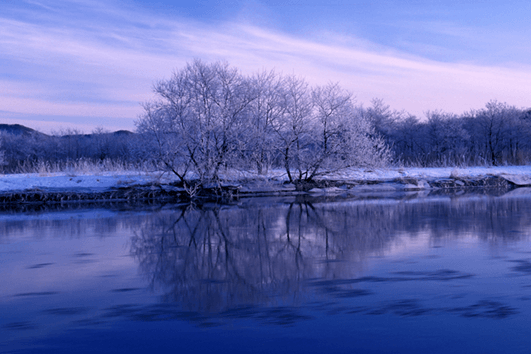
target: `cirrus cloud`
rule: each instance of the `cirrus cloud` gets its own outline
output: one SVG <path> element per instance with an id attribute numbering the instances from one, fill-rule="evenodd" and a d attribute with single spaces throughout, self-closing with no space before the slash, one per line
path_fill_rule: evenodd
<path id="1" fill-rule="evenodd" d="M 313 84 L 323 84 L 335 80 L 356 95 L 358 102 L 367 104 L 374 97 L 382 98 L 395 109 L 404 109 L 419 116 L 426 110 L 441 109 L 458 113 L 473 108 L 479 108 L 492 98 L 518 106 L 526 106 L 531 95 L 531 67 L 524 65 L 491 65 L 462 62 L 437 61 L 373 43 L 362 38 L 323 31 L 317 36 L 307 38 L 250 24 L 245 21 L 228 21 L 209 24 L 197 20 L 145 13 L 136 8 L 117 4 L 77 0 L 48 3 L 31 1 L 19 6 L 8 7 L 0 16 L 0 68 L 0 117 L 6 121 L 29 125 L 44 130 L 56 129 L 58 119 L 66 125 L 88 128 L 106 124 L 108 129 L 134 129 L 134 120 L 142 112 L 140 103 L 152 98 L 151 88 L 154 81 L 169 77 L 172 72 L 194 58 L 200 58 L 206 61 L 225 60 L 247 73 L 268 69 L 304 77 Z"/>

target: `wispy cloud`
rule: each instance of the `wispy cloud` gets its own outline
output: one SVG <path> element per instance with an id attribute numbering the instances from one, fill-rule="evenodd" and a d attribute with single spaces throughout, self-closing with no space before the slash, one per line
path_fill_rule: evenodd
<path id="1" fill-rule="evenodd" d="M 302 38 L 240 22 L 228 22 L 211 25 L 189 19 L 150 15 L 133 8 L 125 8 L 101 2 L 77 1 L 57 1 L 58 7 L 35 1 L 0 15 L 0 68 L 0 110 L 14 113 L 11 117 L 3 113 L 4 119 L 16 119 L 18 113 L 30 119 L 32 115 L 79 117 L 79 123 L 90 127 L 89 119 L 99 123 L 104 117 L 115 118 L 115 124 L 133 130 L 135 118 L 141 113 L 139 102 L 150 99 L 152 83 L 159 79 L 168 78 L 172 71 L 194 58 L 201 58 L 208 61 L 222 59 L 248 73 L 263 69 L 272 69 L 305 77 L 312 83 L 321 84 L 331 81 L 338 81 L 357 96 L 359 101 L 367 103 L 374 97 L 380 97 L 397 109 L 404 109 L 418 115 L 427 110 L 440 109 L 457 112 L 480 107 L 490 100 L 495 99 L 519 106 L 526 105 L 531 94 L 531 68 L 524 66 L 504 67 L 430 60 L 373 44 L 361 38 L 347 38 L 343 35 L 332 42 L 329 31 L 319 39 Z"/>

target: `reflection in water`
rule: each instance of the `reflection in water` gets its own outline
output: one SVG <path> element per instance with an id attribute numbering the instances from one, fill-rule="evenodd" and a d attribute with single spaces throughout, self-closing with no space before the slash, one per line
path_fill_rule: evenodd
<path id="1" fill-rule="evenodd" d="M 513 337 L 513 349 L 531 345 L 524 333 L 531 310 L 531 258 L 529 237 L 531 233 L 531 196 L 508 196 L 498 197 L 478 196 L 449 198 L 356 200 L 336 202 L 312 200 L 251 200 L 230 206 L 177 207 L 123 212 L 111 209 L 77 210 L 59 213 L 0 215 L 0 352 L 36 352 L 43 347 L 54 353 L 71 351 L 71 346 L 85 343 L 86 352 L 132 352 L 165 344 L 173 352 L 175 342 L 187 342 L 199 351 L 209 352 L 228 342 L 240 344 L 243 352 L 254 351 L 254 338 L 262 339 L 264 353 L 284 348 L 286 352 L 370 352 L 395 352 L 381 337 L 387 335 L 394 338 L 393 344 L 411 349 L 410 333 L 416 333 L 429 352 L 459 352 L 458 344 L 433 345 L 431 338 L 450 338 L 452 343 L 472 342 L 453 329 L 465 328 L 488 337 L 479 343 L 483 351 L 496 349 L 495 334 L 508 327 L 519 329 L 503 335 Z M 315 341 L 327 341 L 327 348 L 315 346 Z M 118 346 L 109 345 L 117 338 L 122 338 Z M 208 348 L 208 339 L 219 339 Z M 288 345 L 298 338 L 295 347 Z M 141 337 L 144 347 L 137 345 Z"/>
<path id="2" fill-rule="evenodd" d="M 309 203 L 292 203 L 287 205 L 276 205 L 268 207 L 228 208 L 181 209 L 175 213 L 164 214 L 143 225 L 132 240 L 132 252 L 138 261 L 143 272 L 149 276 L 153 287 L 162 286 L 165 290 L 164 300 L 180 302 L 187 310 L 208 311 L 219 311 L 239 305 L 259 303 L 263 305 L 278 304 L 288 300 L 290 304 L 299 300 L 306 280 L 326 278 L 349 278 L 358 275 L 363 259 L 375 252 L 380 252 L 391 239 L 391 223 L 381 223 L 372 218 L 383 211 L 380 207 L 370 210 L 361 205 L 346 208 L 342 205 L 313 205 Z"/>
<path id="3" fill-rule="evenodd" d="M 331 203 L 296 202 L 269 206 L 253 205 L 244 207 L 206 207 L 202 209 L 187 208 L 161 213 L 145 222 L 135 233 L 131 243 L 131 251 L 153 288 L 163 291 L 163 301 L 179 303 L 186 310 L 202 312 L 216 312 L 253 304 L 267 305 L 296 304 L 304 300 L 308 290 L 318 287 L 321 292 L 338 297 L 354 297 L 368 295 L 371 291 L 358 287 L 365 282 L 383 282 L 413 280 L 426 280 L 441 281 L 466 278 L 473 275 L 452 270 L 444 269 L 429 273 L 402 273 L 389 277 L 361 278 L 366 258 L 374 256 L 384 256 L 401 244 L 402 249 L 419 237 L 428 237 L 429 246 L 467 236 L 490 242 L 518 240 L 528 236 L 531 224 L 531 214 L 526 199 L 496 198 L 481 197 L 474 199 L 439 199 L 428 202 L 410 201 Z M 521 261 L 515 268 L 525 268 L 528 264 Z"/>

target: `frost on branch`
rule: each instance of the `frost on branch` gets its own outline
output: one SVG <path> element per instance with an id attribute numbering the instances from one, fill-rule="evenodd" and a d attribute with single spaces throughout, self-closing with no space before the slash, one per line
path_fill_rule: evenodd
<path id="1" fill-rule="evenodd" d="M 311 87 L 304 79 L 291 76 L 283 76 L 270 71 L 244 77 L 237 69 L 223 62 L 207 64 L 196 60 L 177 72 L 168 80 L 158 82 L 154 88 L 157 99 L 144 104 L 145 111 L 137 123 L 138 130 L 154 141 L 157 148 L 154 157 L 184 182 L 192 176 L 201 180 L 217 180 L 223 169 L 255 169 L 258 174 L 266 173 L 271 167 L 284 168 L 290 181 L 310 180 L 322 174 L 353 166 L 372 166 L 385 164 L 389 158 L 389 151 L 381 139 L 375 136 L 370 124 L 359 109 L 355 107 L 352 96 L 334 83 L 321 87 Z"/>

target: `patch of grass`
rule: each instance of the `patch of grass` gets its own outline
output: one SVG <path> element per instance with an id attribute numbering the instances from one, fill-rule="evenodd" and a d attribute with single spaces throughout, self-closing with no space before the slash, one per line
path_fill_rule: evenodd
<path id="1" fill-rule="evenodd" d="M 154 164 L 146 162 L 138 163 L 130 163 L 117 160 L 108 159 L 100 160 L 94 160 L 81 158 L 77 160 L 61 161 L 57 162 L 41 161 L 25 161 L 19 164 L 13 173 L 37 173 L 41 176 L 48 176 L 57 173 L 65 173 L 70 177 L 76 177 L 80 175 L 93 175 L 107 172 L 126 173 L 153 172 L 161 169 Z"/>

